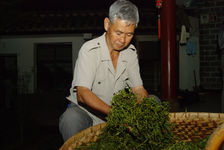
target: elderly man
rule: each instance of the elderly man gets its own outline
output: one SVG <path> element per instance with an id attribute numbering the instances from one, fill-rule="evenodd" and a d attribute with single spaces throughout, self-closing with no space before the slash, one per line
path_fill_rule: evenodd
<path id="1" fill-rule="evenodd" d="M 78 132 L 91 126 L 104 122 L 101 116 L 107 115 L 111 108 L 110 103 L 114 94 L 125 87 L 131 87 L 134 93 L 141 97 L 140 99 L 149 95 L 143 86 L 142 80 L 140 76 L 137 52 L 134 46 L 130 43 L 134 35 L 134 33 L 139 21 L 139 15 L 137 7 L 134 4 L 127 0 L 117 0 L 110 6 L 109 13 L 109 17 L 104 18 L 104 28 L 106 32 L 101 36 L 92 40 L 85 42 L 79 52 L 78 58 L 76 62 L 70 95 L 67 99 L 71 101 L 71 104 L 61 116 L 59 123 L 59 128 L 64 140 L 65 141 Z"/>

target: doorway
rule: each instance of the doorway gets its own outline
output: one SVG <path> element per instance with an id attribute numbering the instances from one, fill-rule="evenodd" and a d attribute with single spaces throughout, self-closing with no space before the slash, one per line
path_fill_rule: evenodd
<path id="1" fill-rule="evenodd" d="M 35 86 L 37 92 L 45 93 L 52 92 L 64 92 L 62 93 L 69 91 L 70 86 L 72 79 L 73 70 L 72 69 L 72 43 L 49 43 L 45 44 L 37 44 L 36 47 L 36 82 Z"/>
<path id="2" fill-rule="evenodd" d="M 160 75 L 161 69 L 160 71 L 161 59 L 160 44 L 156 37 L 138 37 L 137 44 L 138 53 L 139 59 L 140 71 L 141 75 L 144 85 L 145 88 L 152 93 L 156 94 L 160 92 Z"/>
<path id="3" fill-rule="evenodd" d="M 0 98 L 1 102 L 0 103 L 0 107 L 1 111 L 8 110 L 6 109 L 10 109 L 15 106 L 15 101 L 17 93 L 17 55 L 15 54 L 1 54 L 0 57 L 0 67 L 1 71 L 0 76 Z"/>

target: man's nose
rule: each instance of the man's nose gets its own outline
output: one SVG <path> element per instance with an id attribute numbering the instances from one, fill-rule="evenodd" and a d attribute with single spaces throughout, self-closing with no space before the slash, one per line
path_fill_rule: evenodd
<path id="1" fill-rule="evenodd" d="M 125 34 L 120 37 L 120 41 L 121 43 L 125 43 L 126 41 L 126 35 Z"/>

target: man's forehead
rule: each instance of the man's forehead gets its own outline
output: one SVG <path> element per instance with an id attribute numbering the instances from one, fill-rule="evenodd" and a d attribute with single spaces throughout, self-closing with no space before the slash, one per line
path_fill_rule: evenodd
<path id="1" fill-rule="evenodd" d="M 136 24 L 135 21 L 125 20 L 118 18 L 117 17 L 114 21 L 114 23 L 118 22 L 126 24 L 128 26 L 135 25 Z"/>

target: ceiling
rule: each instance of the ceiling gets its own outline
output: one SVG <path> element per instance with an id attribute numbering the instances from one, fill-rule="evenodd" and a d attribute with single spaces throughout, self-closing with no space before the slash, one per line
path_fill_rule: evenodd
<path id="1" fill-rule="evenodd" d="M 43 12 L 47 12 L 48 15 L 49 13 L 51 20 L 53 17 L 53 20 L 57 20 L 57 18 L 54 14 L 60 13 L 57 15 L 60 16 L 65 12 L 83 12 L 83 11 L 80 10 L 85 10 L 84 12 L 89 12 L 95 13 L 100 10 L 101 11 L 105 13 L 107 13 L 109 6 L 116 0 L 60 0 L 0 0 L 0 28 L 4 29 L 5 31 L 5 27 L 15 30 L 14 25 L 17 29 L 19 25 L 16 23 L 21 23 L 21 30 L 27 29 L 31 30 L 30 29 L 31 26 L 33 31 L 33 21 L 26 20 L 28 18 L 36 18 L 32 16 L 33 13 L 39 15 Z M 135 4 L 136 4 L 140 11 L 141 12 L 146 10 L 147 11 L 155 12 L 157 11 L 155 2 L 157 1 L 155 0 L 129 0 L 131 1 Z M 186 7 L 196 0 L 176 0 L 176 4 L 178 5 L 182 5 Z M 154 22 L 154 18 L 153 21 L 151 16 L 151 18 L 147 18 L 150 15 L 143 15 L 145 16 L 141 18 L 146 18 L 144 22 L 144 20 L 141 22 L 147 23 L 142 26 L 150 26 L 150 30 L 153 25 L 145 25 L 149 22 Z M 50 19 L 45 15 L 41 14 L 43 15 L 39 18 L 47 18 L 49 19 L 44 19 L 46 20 Z M 24 24 L 22 23 L 26 22 L 27 27 L 25 28 Z M 37 22 L 38 20 L 41 25 L 40 20 L 42 19 L 37 19 Z M 30 17 L 24 17 L 24 13 L 25 15 Z M 47 23 L 47 21 L 45 21 L 43 22 Z M 202 1 L 206 1 L 204 0 L 199 0 Z M 155 15 L 151 15 L 152 16 L 157 16 Z M 60 20 L 56 22 L 60 22 Z M 38 29 L 40 28 L 38 25 Z M 24 21 L 25 18 L 26 21 Z M 42 17 L 45 16 L 47 17 Z"/>
<path id="2" fill-rule="evenodd" d="M 116 0 L 1 0 L 0 2 L 0 6 L 4 9 L 9 8 L 13 8 L 20 9 L 21 11 L 40 10 L 90 10 L 107 9 L 108 11 L 109 6 Z M 131 1 L 137 5 L 137 7 L 142 8 L 155 8 L 155 1 L 153 0 L 152 1 L 148 0 L 129 0 Z"/>
<path id="3" fill-rule="evenodd" d="M 52 10 L 95 10 L 104 9 L 108 10 L 109 6 L 116 0 L 0 0 L 0 12 L 4 13 L 5 11 L 10 10 L 14 11 L 15 10 L 23 11 L 27 11 Z M 135 4 L 136 4 L 139 9 L 156 9 L 156 3 L 155 5 L 156 0 L 129 0 L 131 1 Z M 188 8 L 191 4 L 196 2 L 196 0 L 176 0 L 176 4 L 178 5 L 182 5 Z M 205 0 L 201 0 L 199 1 L 203 1 Z"/>

